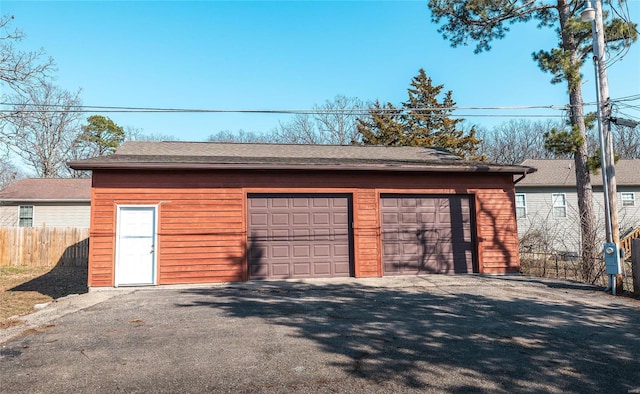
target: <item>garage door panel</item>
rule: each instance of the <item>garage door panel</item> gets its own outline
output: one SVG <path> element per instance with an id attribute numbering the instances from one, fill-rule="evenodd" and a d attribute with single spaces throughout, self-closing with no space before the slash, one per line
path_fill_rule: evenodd
<path id="1" fill-rule="evenodd" d="M 349 249 L 348 245 L 342 244 L 338 244 L 340 245 L 333 245 L 333 255 L 334 257 L 343 258 L 338 261 L 344 261 L 344 260 L 349 258 Z"/>
<path id="2" fill-rule="evenodd" d="M 347 226 L 349 222 L 349 215 L 346 213 L 336 213 L 334 212 L 332 216 L 333 218 L 333 224 L 336 225 L 342 225 Z"/>
<path id="3" fill-rule="evenodd" d="M 323 225 L 325 226 L 330 224 L 331 222 L 331 215 L 328 211 L 324 213 L 314 213 L 312 217 L 312 224 L 316 226 Z"/>
<path id="4" fill-rule="evenodd" d="M 409 212 L 411 213 L 402 213 L 400 219 L 402 224 L 405 226 L 409 224 L 417 225 L 419 223 L 418 219 L 418 215 L 414 212 Z"/>
<path id="5" fill-rule="evenodd" d="M 313 271 L 314 276 L 324 276 L 331 275 L 331 263 L 328 261 L 324 262 L 318 262 L 314 264 L 314 273 Z"/>
<path id="6" fill-rule="evenodd" d="M 330 240 L 331 232 L 331 230 L 327 228 L 317 228 L 312 230 L 313 232 L 313 239 L 316 241 L 326 241 Z"/>
<path id="7" fill-rule="evenodd" d="M 400 244 L 396 243 L 386 243 L 384 244 L 383 245 L 383 254 L 384 256 L 388 256 L 392 258 L 400 255 Z"/>
<path id="8" fill-rule="evenodd" d="M 467 272 L 473 272 L 474 262 L 474 246 L 471 222 L 471 197 L 463 195 L 451 196 L 381 196 L 381 217 L 384 275 Z"/>
<path id="9" fill-rule="evenodd" d="M 269 267 L 266 265 L 252 265 L 254 266 L 250 266 L 249 274 L 253 277 L 266 277 L 269 273 Z"/>
<path id="10" fill-rule="evenodd" d="M 288 227 L 290 222 L 289 219 L 289 214 L 283 213 L 275 213 L 271 215 L 271 221 L 268 225 L 277 226 L 286 226 Z"/>
<path id="11" fill-rule="evenodd" d="M 395 241 L 399 239 L 399 232 L 395 230 L 387 230 L 382 232 L 382 238 L 383 242 L 386 241 Z"/>
<path id="12" fill-rule="evenodd" d="M 435 212 L 422 212 L 418 215 L 420 215 L 420 223 L 432 223 L 436 222 L 436 216 Z"/>
<path id="13" fill-rule="evenodd" d="M 381 200 L 381 207 L 388 208 L 397 208 L 398 206 L 398 199 L 392 198 L 385 198 Z"/>
<path id="14" fill-rule="evenodd" d="M 292 219 L 291 225 L 296 226 L 302 226 L 307 227 L 311 224 L 310 215 L 307 213 L 294 213 L 291 215 Z"/>
<path id="15" fill-rule="evenodd" d="M 307 259 L 311 257 L 311 249 L 309 245 L 297 245 L 293 246 L 293 258 L 307 258 Z"/>
<path id="16" fill-rule="evenodd" d="M 412 208 L 416 207 L 418 203 L 416 199 L 410 198 L 402 198 L 398 200 L 400 200 L 400 204 L 398 204 L 404 208 L 408 208 L 406 207 Z"/>
<path id="17" fill-rule="evenodd" d="M 308 200 L 310 199 L 305 197 L 303 198 L 293 198 L 289 201 L 291 201 L 291 207 L 294 208 L 305 208 L 305 210 L 309 208 L 315 202 Z"/>
<path id="18" fill-rule="evenodd" d="M 437 218 L 438 218 L 438 222 L 436 223 L 443 224 L 449 224 L 449 226 L 452 222 L 452 216 L 450 212 L 439 212 Z"/>
<path id="19" fill-rule="evenodd" d="M 382 222 L 385 223 L 390 226 L 395 224 L 398 225 L 400 224 L 399 214 L 395 212 L 391 212 L 393 213 L 383 213 L 382 216 Z"/>
<path id="20" fill-rule="evenodd" d="M 271 252 L 271 257 L 274 258 L 282 258 L 287 259 L 290 257 L 289 254 L 289 246 L 287 245 L 274 245 L 269 249 Z"/>
<path id="21" fill-rule="evenodd" d="M 276 195 L 264 197 L 249 196 L 248 217 L 261 216 L 259 221 L 249 221 L 249 236 L 251 244 L 260 243 L 256 249 L 267 251 L 249 259 L 250 278 L 289 278 L 347 276 L 351 275 L 350 232 L 350 199 L 346 196 L 281 196 Z M 252 202 L 254 198 L 261 200 L 256 205 Z M 267 237 L 263 236 L 266 229 Z M 266 222 L 263 215 L 267 216 Z"/>
<path id="22" fill-rule="evenodd" d="M 272 265 L 271 263 L 272 274 L 275 276 L 289 276 L 290 274 L 290 265 L 287 263 L 273 263 Z M 267 264 L 264 266 L 268 268 Z"/>
<path id="23" fill-rule="evenodd" d="M 254 213 L 249 216 L 249 222 L 251 226 L 266 226 L 268 223 L 268 215 L 266 214 L 260 214 Z"/>
<path id="24" fill-rule="evenodd" d="M 290 237 L 290 231 L 287 229 L 273 229 L 269 230 L 263 230 L 267 233 L 271 232 L 268 238 L 273 241 L 287 241 Z M 267 240 L 267 237 L 263 238 Z"/>
<path id="25" fill-rule="evenodd" d="M 308 262 L 299 262 L 291 265 L 292 271 L 292 275 L 290 276 L 297 277 L 303 277 L 310 276 L 311 272 L 311 264 Z"/>
<path id="26" fill-rule="evenodd" d="M 334 267 L 334 272 L 336 276 L 341 276 L 346 277 L 350 276 L 351 272 L 350 265 L 348 262 L 335 262 L 333 263 Z"/>
<path id="27" fill-rule="evenodd" d="M 405 243 L 403 244 L 402 245 L 402 254 L 406 256 L 407 255 L 417 255 L 418 253 L 418 245 L 413 243 Z"/>
<path id="28" fill-rule="evenodd" d="M 314 208 L 330 208 L 331 206 L 331 199 L 329 198 L 315 197 L 314 199 L 308 200 Z"/>
<path id="29" fill-rule="evenodd" d="M 445 241 L 451 241 L 452 239 L 453 230 L 452 229 L 448 229 L 444 228 L 438 231 L 438 235 L 434 238 L 439 239 Z"/>
<path id="30" fill-rule="evenodd" d="M 417 240 L 420 235 L 418 234 L 424 231 L 422 230 L 412 230 L 414 231 L 408 230 L 403 230 L 399 232 L 400 235 L 399 240 L 404 241 L 409 241 L 413 242 Z"/>
<path id="31" fill-rule="evenodd" d="M 267 201 L 267 205 L 264 207 L 275 208 L 289 208 L 289 199 L 275 199 L 263 198 Z"/>
<path id="32" fill-rule="evenodd" d="M 311 234 L 312 230 L 308 228 L 293 228 L 295 229 L 287 230 L 288 233 L 291 233 L 292 237 L 292 241 L 306 242 L 312 238 Z"/>
<path id="33" fill-rule="evenodd" d="M 254 243 L 251 248 L 250 247 L 247 254 L 249 259 L 251 259 L 258 260 L 267 255 L 268 251 L 267 247 L 264 245 Z"/>
<path id="34" fill-rule="evenodd" d="M 267 208 L 267 199 L 265 198 L 253 198 L 249 200 L 249 207 L 252 208 Z"/>
<path id="35" fill-rule="evenodd" d="M 253 238 L 260 239 L 266 239 L 268 236 L 268 230 L 264 229 L 253 229 L 251 235 Z"/>
<path id="36" fill-rule="evenodd" d="M 436 212 L 437 208 L 439 204 L 439 199 L 435 198 L 429 198 L 431 199 L 423 198 L 416 198 L 417 201 L 415 205 L 421 208 L 420 211 L 423 212 Z"/>
<path id="37" fill-rule="evenodd" d="M 331 255 L 331 245 L 325 245 L 313 245 L 313 256 L 316 257 L 330 257 Z"/>

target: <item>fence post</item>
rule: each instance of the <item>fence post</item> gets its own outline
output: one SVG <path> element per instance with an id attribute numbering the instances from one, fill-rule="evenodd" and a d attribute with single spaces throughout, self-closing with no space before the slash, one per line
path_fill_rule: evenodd
<path id="1" fill-rule="evenodd" d="M 631 244 L 631 255 L 632 267 L 633 285 L 633 289 L 635 294 L 640 294 L 640 238 L 636 239 L 632 239 Z"/>

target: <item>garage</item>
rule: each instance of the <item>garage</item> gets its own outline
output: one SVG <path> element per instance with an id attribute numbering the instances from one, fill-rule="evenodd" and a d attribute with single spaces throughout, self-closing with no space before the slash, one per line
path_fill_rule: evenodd
<path id="1" fill-rule="evenodd" d="M 346 195 L 248 195 L 248 266 L 250 279 L 318 278 L 323 277 L 347 277 L 352 275 L 350 246 L 351 242 L 350 226 L 351 220 L 350 197 Z"/>
<path id="2" fill-rule="evenodd" d="M 475 238 L 473 233 L 471 196 L 467 195 L 381 195 L 382 258 L 384 275 L 413 275 L 437 273 L 468 273 L 477 272 L 475 261 Z"/>
<path id="3" fill-rule="evenodd" d="M 348 277 L 362 278 L 389 275 L 418 275 L 432 273 L 459 273 L 502 274 L 520 272 L 514 183 L 533 171 L 530 167 L 498 165 L 464 160 L 439 148 L 344 145 L 244 144 L 239 143 L 127 141 L 114 154 L 70 163 L 71 168 L 92 173 L 91 230 L 88 269 L 88 286 L 95 287 L 119 285 L 118 241 L 130 235 L 118 227 L 119 210 L 155 207 L 153 237 L 153 271 L 146 270 L 148 283 L 160 285 L 229 282 L 270 279 Z"/>

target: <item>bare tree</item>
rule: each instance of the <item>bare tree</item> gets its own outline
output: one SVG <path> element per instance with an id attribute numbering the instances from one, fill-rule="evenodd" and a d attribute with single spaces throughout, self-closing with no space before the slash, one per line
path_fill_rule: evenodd
<path id="1" fill-rule="evenodd" d="M 177 141 L 180 139 L 172 135 L 168 135 L 155 133 L 146 134 L 143 129 L 130 126 L 125 126 L 125 141 Z"/>
<path id="2" fill-rule="evenodd" d="M 66 162 L 74 148 L 80 129 L 79 121 L 80 115 L 77 111 L 77 107 L 81 105 L 78 92 L 74 93 L 69 92 L 45 82 L 39 85 L 26 87 L 23 95 L 17 95 L 11 98 L 14 102 L 12 109 L 5 117 L 6 125 L 0 133 L 0 142 L 4 143 L 28 165 L 32 168 L 38 177 L 60 177 L 66 170 Z"/>
<path id="3" fill-rule="evenodd" d="M 282 122 L 271 132 L 272 140 L 277 143 L 294 144 L 327 144 L 329 140 L 325 134 L 319 130 L 313 117 L 309 114 L 297 114 L 288 122 L 284 123 Z"/>
<path id="4" fill-rule="evenodd" d="M 0 189 L 4 188 L 8 186 L 12 183 L 18 180 L 25 178 L 26 176 L 22 170 L 14 165 L 10 160 L 7 155 L 3 155 L 5 156 L 0 157 Z"/>
<path id="5" fill-rule="evenodd" d="M 262 134 L 250 131 L 248 132 L 241 129 L 235 133 L 228 130 L 224 130 L 213 134 L 208 137 L 207 141 L 214 142 L 237 143 L 268 143 L 272 142 L 273 136 L 270 134 Z"/>
<path id="6" fill-rule="evenodd" d="M 25 38 L 25 34 L 21 31 L 17 29 L 12 30 L 10 26 L 14 18 L 13 16 L 0 16 L 0 84 L 9 90 L 3 89 L 4 93 L 13 92 L 13 94 L 26 94 L 28 90 L 45 82 L 49 77 L 54 68 L 53 59 L 45 56 L 44 50 L 26 52 L 16 49 L 15 43 L 19 42 Z"/>
<path id="7" fill-rule="evenodd" d="M 315 120 L 321 134 L 327 134 L 327 140 L 332 144 L 342 145 L 355 143 L 359 141 L 360 135 L 357 130 L 357 118 L 366 112 L 367 107 L 363 101 L 354 97 L 347 97 L 343 95 L 336 95 L 332 101 L 328 100 L 322 105 L 314 108 L 317 112 L 315 116 Z"/>
<path id="8" fill-rule="evenodd" d="M 640 159 L 640 126 L 633 127 L 622 126 L 618 125 L 613 128 L 614 150 L 620 158 L 629 159 Z"/>
<path id="9" fill-rule="evenodd" d="M 340 145 L 356 143 L 360 141 L 360 134 L 357 130 L 357 118 L 366 113 L 367 106 L 359 98 L 337 95 L 331 100 L 327 100 L 321 105 L 315 105 L 310 114 L 296 114 L 289 122 L 281 123 L 271 134 L 272 142 L 304 144 L 331 144 Z"/>
<path id="10" fill-rule="evenodd" d="M 544 133 L 555 128 L 559 128 L 563 126 L 557 122 L 550 120 L 532 122 L 528 120 L 521 119 L 519 120 L 513 120 L 497 125 L 490 131 L 482 130 L 479 135 L 482 140 L 482 152 L 490 162 L 511 165 L 518 164 L 527 159 L 561 158 L 559 156 L 546 150 L 544 144 Z"/>
<path id="11" fill-rule="evenodd" d="M 300 144 L 330 144 L 341 145 L 357 143 L 360 138 L 356 126 L 358 117 L 367 112 L 365 103 L 356 98 L 338 95 L 332 100 L 327 100 L 321 105 L 315 105 L 309 113 L 297 113 L 289 121 L 281 122 L 272 130 L 266 133 L 247 132 L 243 130 L 232 132 L 228 130 L 220 131 L 209 136 L 207 140 L 215 142 L 264 143 Z"/>

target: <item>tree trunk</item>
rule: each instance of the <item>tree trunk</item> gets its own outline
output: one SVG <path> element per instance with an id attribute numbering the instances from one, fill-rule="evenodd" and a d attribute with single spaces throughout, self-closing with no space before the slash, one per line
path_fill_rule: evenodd
<path id="1" fill-rule="evenodd" d="M 565 71 L 568 85 L 569 101 L 571 109 L 570 114 L 572 129 L 578 133 L 582 140 L 574 154 L 575 170 L 581 233 L 582 280 L 588 283 L 594 283 L 596 279 L 598 256 L 596 221 L 593 205 L 593 194 L 588 165 L 588 158 L 587 139 L 584 118 L 582 94 L 579 67 L 580 69 L 580 60 L 578 56 L 578 49 L 574 37 L 565 27 L 571 15 L 570 6 L 566 0 L 557 0 L 561 28 L 562 44 L 563 50 L 570 55 L 570 65 Z"/>

